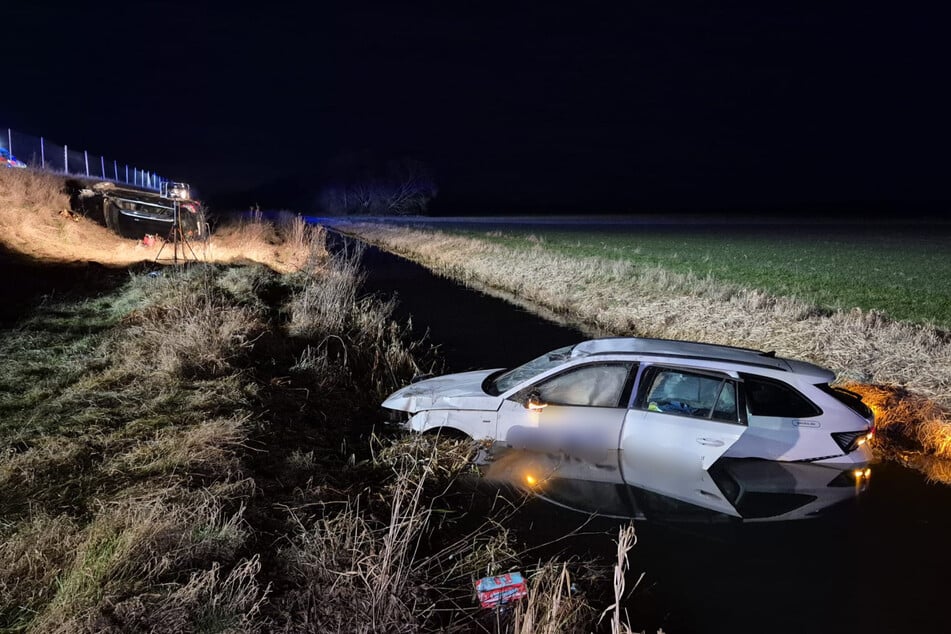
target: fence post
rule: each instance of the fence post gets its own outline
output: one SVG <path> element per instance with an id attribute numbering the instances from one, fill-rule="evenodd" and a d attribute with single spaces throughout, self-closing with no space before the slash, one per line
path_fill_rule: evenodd
<path id="1" fill-rule="evenodd" d="M 114 160 L 114 169 L 115 181 L 118 182 L 119 180 L 118 173 L 117 162 L 118 161 Z"/>
<path id="2" fill-rule="evenodd" d="M 106 179 L 105 172 L 105 167 L 104 158 L 105 157 L 101 156 L 101 174 L 103 179 Z"/>
<path id="3" fill-rule="evenodd" d="M 125 176 L 124 183 L 128 185 L 129 179 L 128 181 L 129 171 L 129 167 L 127 163 L 125 166 Z"/>
<path id="4" fill-rule="evenodd" d="M 44 139 L 41 135 L 40 139 L 41 159 L 41 165 L 42 169 L 45 169 L 45 144 Z"/>
<path id="5" fill-rule="evenodd" d="M 88 178 L 89 174 L 89 168 L 88 151 L 84 149 L 84 155 L 85 173 Z"/>
<path id="6" fill-rule="evenodd" d="M 69 174 L 68 169 L 68 147 L 65 143 L 64 146 L 64 173 L 68 175 Z"/>
<path id="7" fill-rule="evenodd" d="M 8 146 L 7 148 L 12 157 L 14 153 L 14 151 L 12 145 L 12 133 L 10 128 L 9 127 L 7 131 L 8 135 Z"/>

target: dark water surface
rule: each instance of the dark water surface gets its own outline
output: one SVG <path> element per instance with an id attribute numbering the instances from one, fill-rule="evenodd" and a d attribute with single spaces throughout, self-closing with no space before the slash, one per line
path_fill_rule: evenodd
<path id="1" fill-rule="evenodd" d="M 671 517 L 656 499 L 648 505 L 647 519 L 635 523 L 639 542 L 631 552 L 632 584 L 642 571 L 647 573 L 627 603 L 632 626 L 652 632 L 661 626 L 669 634 L 684 632 L 949 632 L 945 611 L 951 585 L 951 488 L 928 484 L 920 474 L 893 464 L 875 464 L 866 492 L 811 519 L 746 524 L 710 512 L 689 519 Z M 508 303 L 437 276 L 418 265 L 370 247 L 363 255 L 367 291 L 398 296 L 397 319 L 412 320 L 416 334 L 428 333 L 430 343 L 438 344 L 448 372 L 516 365 L 541 353 L 587 338 L 577 330 L 553 324 Z M 564 555 L 603 555 L 609 562 L 614 556 L 617 528 L 628 521 L 586 515 L 536 499 L 523 508 L 513 527 L 522 538 L 537 545 L 559 539 L 583 525 L 582 535 L 557 542 Z"/>

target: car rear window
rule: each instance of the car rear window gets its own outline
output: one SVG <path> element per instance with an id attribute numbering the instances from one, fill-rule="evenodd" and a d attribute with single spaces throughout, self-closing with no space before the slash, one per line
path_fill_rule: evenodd
<path id="1" fill-rule="evenodd" d="M 828 394 L 851 409 L 864 418 L 870 418 L 872 415 L 872 411 L 862 400 L 861 395 L 840 387 L 834 387 L 826 383 L 827 384 L 816 384 L 817 388 Z"/>
<path id="2" fill-rule="evenodd" d="M 805 418 L 820 415 L 823 411 L 795 389 L 788 385 L 779 381 L 749 374 L 741 374 L 748 410 L 751 415 L 775 417 L 796 418 Z"/>

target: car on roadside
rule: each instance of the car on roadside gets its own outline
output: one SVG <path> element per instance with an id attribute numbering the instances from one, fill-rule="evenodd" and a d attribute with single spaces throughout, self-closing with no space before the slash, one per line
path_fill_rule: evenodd
<path id="1" fill-rule="evenodd" d="M 26 168 L 27 166 L 25 163 L 19 160 L 14 156 L 5 148 L 0 147 L 0 166 L 15 168 Z"/>
<path id="2" fill-rule="evenodd" d="M 779 357 L 775 353 L 703 343 L 629 337 L 593 339 L 552 351 L 513 369 L 482 370 L 419 380 L 393 393 L 381 405 L 401 414 L 403 427 L 417 432 L 457 435 L 533 450 L 578 452 L 620 449 L 646 469 L 654 465 L 659 476 L 674 465 L 697 465 L 707 470 L 721 457 L 746 458 L 863 467 L 873 458 L 868 443 L 874 432 L 874 414 L 858 395 L 833 385 L 834 372 L 807 362 Z"/>

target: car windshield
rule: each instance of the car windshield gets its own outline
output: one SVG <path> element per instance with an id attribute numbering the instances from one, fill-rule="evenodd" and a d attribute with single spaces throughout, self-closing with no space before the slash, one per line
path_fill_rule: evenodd
<path id="1" fill-rule="evenodd" d="M 567 346 L 547 353 L 522 365 L 507 371 L 494 378 L 487 387 L 487 391 L 495 395 L 502 394 L 517 385 L 546 371 L 564 364 L 570 359 L 573 346 Z"/>

